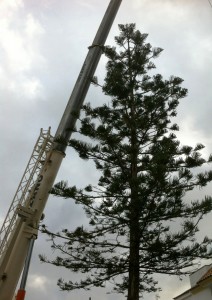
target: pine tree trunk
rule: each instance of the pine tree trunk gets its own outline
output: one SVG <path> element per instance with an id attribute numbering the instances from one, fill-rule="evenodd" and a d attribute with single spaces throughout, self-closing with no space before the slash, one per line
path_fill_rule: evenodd
<path id="1" fill-rule="evenodd" d="M 130 249 L 129 268 L 129 279 L 128 292 L 128 296 L 127 300 L 139 300 L 139 250 L 139 242 L 138 238 L 136 238 L 138 230 L 138 223 L 136 219 L 135 219 L 131 221 L 130 236 Z M 135 215 L 137 214 L 135 211 Z"/>
<path id="2" fill-rule="evenodd" d="M 139 244 L 140 246 L 139 237 L 139 207 L 137 189 L 136 185 L 137 171 L 137 165 L 135 162 L 132 166 L 132 172 L 131 203 L 130 226 L 130 246 L 129 269 L 129 279 L 128 292 L 128 296 L 127 300 L 139 300 L 139 280 L 140 276 L 139 271 Z"/>
<path id="3" fill-rule="evenodd" d="M 127 300 L 139 300 L 139 277 L 140 279 L 139 272 L 139 237 L 138 239 L 139 233 L 139 206 L 137 180 L 138 172 L 137 168 L 138 158 L 137 139 L 136 128 L 136 124 L 134 123 L 135 117 L 133 92 L 132 91 L 131 100 L 131 114 L 132 118 L 131 127 L 131 182 L 131 198 L 130 221 L 130 246 L 129 269 L 129 279 L 128 292 L 128 296 Z"/>

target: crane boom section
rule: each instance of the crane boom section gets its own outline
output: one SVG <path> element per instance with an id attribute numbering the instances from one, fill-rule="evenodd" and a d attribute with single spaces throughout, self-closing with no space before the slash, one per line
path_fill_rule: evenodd
<path id="1" fill-rule="evenodd" d="M 39 175 L 39 186 L 36 190 L 36 194 L 33 193 L 29 196 L 32 197 L 31 206 L 28 208 L 22 206 L 19 210 L 19 219 L 18 219 L 11 238 L 7 248 L 6 254 L 0 265 L 0 300 L 12 300 L 19 279 L 21 274 L 31 239 L 37 237 L 38 226 L 51 189 L 65 154 L 66 144 L 70 138 L 76 122 L 76 116 L 79 112 L 84 100 L 102 53 L 102 49 L 114 20 L 122 0 L 111 0 L 107 10 L 104 16 L 92 45 L 89 49 L 88 53 L 66 108 L 56 133 L 52 149 L 48 153 L 45 161 Z M 66 143 L 59 143 L 57 138 L 62 138 Z"/>
<path id="2" fill-rule="evenodd" d="M 45 161 L 47 152 L 49 151 L 52 145 L 53 139 L 50 133 L 50 127 L 47 131 L 41 129 L 39 137 L 35 145 L 31 156 L 28 163 L 21 180 L 16 192 L 0 231 L 0 263 L 3 258 L 3 255 L 6 250 L 9 243 L 10 236 L 14 230 L 15 225 L 18 218 L 18 212 L 17 208 L 21 205 L 27 207 L 27 200 L 30 189 L 31 191 L 35 185 L 41 169 L 42 167 L 43 161 Z"/>
<path id="3" fill-rule="evenodd" d="M 63 141 L 68 142 L 70 138 L 71 134 L 76 122 L 76 116 L 79 112 L 84 100 L 90 85 L 91 81 L 93 78 L 94 74 L 102 53 L 102 49 L 104 45 L 118 10 L 122 1 L 123 0 L 112 0 L 109 5 L 104 17 L 102 21 L 92 44 L 89 48 L 89 51 L 83 65 L 72 92 L 60 123 L 56 133 L 55 138 L 62 138 Z M 66 143 L 55 143 L 54 148 L 61 151 L 65 151 Z"/>

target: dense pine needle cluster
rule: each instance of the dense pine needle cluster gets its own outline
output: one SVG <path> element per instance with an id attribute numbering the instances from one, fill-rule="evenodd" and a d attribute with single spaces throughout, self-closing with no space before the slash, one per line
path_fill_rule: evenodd
<path id="1" fill-rule="evenodd" d="M 156 291 L 157 285 L 153 275 L 157 273 L 178 275 L 186 273 L 197 258 L 211 258 L 211 239 L 206 237 L 198 243 L 195 238 L 199 222 L 212 208 L 212 197 L 205 197 L 205 199 L 188 201 L 186 193 L 197 187 L 205 187 L 212 179 L 212 171 L 197 173 L 196 168 L 212 161 L 211 156 L 207 159 L 202 158 L 200 151 L 205 147 L 199 144 L 194 148 L 180 144 L 175 134 L 179 126 L 171 121 L 177 115 L 176 110 L 180 99 L 186 97 L 188 91 L 181 86 L 183 79 L 173 76 L 167 81 L 159 74 L 152 72 L 155 67 L 153 60 L 158 57 L 163 49 L 153 47 L 146 41 L 147 35 L 139 33 L 134 24 L 120 25 L 120 35 L 115 38 L 118 48 L 105 47 L 104 52 L 108 59 L 107 68 L 103 92 L 112 98 L 110 103 L 94 108 L 87 104 L 82 107 L 85 117 L 80 120 L 80 132 L 82 140 L 72 139 L 68 145 L 74 148 L 82 159 L 94 160 L 97 169 L 102 173 L 96 186 L 89 185 L 83 189 L 68 186 L 67 182 L 61 182 L 55 185 L 52 191 L 55 196 L 73 199 L 82 206 L 89 220 L 89 225 L 86 229 L 80 224 L 73 232 L 65 228 L 61 233 L 53 234 L 44 225 L 43 230 L 51 237 L 53 249 L 59 250 L 58 255 L 52 262 L 41 255 L 42 260 L 58 266 L 62 266 L 72 271 L 86 274 L 80 282 L 59 280 L 58 284 L 62 290 L 87 289 L 93 286 L 103 287 L 107 281 L 114 282 L 114 291 L 127 294 L 127 300 L 137 300 L 145 292 Z M 82 141 L 85 136 L 90 143 Z M 55 242 L 61 237 L 61 244 Z"/>

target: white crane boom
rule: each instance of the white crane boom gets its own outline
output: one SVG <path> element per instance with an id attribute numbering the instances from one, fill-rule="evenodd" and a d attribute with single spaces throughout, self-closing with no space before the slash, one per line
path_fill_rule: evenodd
<path id="1" fill-rule="evenodd" d="M 18 218 L 18 209 L 21 206 L 26 207 L 30 204 L 27 204 L 27 200 L 29 197 L 29 191 L 35 188 L 43 163 L 46 159 L 46 154 L 50 151 L 53 142 L 53 138 L 50 133 L 50 128 L 46 131 L 41 128 L 40 134 L 37 140 L 30 158 L 19 185 L 16 192 L 0 231 L 0 265 L 9 244 L 10 244 L 9 240 L 14 229 L 16 225 L 16 222 Z"/>
<path id="2" fill-rule="evenodd" d="M 0 300 L 12 300 L 14 295 L 15 290 L 23 268 L 31 239 L 37 239 L 38 228 L 41 217 L 51 189 L 65 154 L 66 144 L 69 140 L 76 122 L 76 112 L 78 114 L 83 103 L 102 53 L 102 47 L 104 45 L 122 0 L 111 0 L 107 10 L 104 16 L 92 45 L 90 47 L 86 58 L 71 95 L 55 136 L 52 148 L 48 152 L 34 187 L 29 193 L 26 203 L 19 206 L 17 212 L 19 217 L 17 219 L 5 246 L 0 261 Z M 65 143 L 58 143 L 58 138 L 62 138 Z"/>

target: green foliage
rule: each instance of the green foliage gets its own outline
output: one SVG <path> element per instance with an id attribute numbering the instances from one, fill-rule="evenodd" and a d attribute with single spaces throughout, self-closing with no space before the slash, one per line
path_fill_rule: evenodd
<path id="1" fill-rule="evenodd" d="M 187 90 L 181 86 L 183 79 L 173 76 L 167 81 L 161 75 L 150 72 L 155 66 L 152 60 L 158 57 L 163 49 L 153 47 L 146 42 L 147 35 L 136 30 L 134 24 L 120 25 L 120 35 L 115 39 L 120 50 L 106 46 L 105 54 L 108 58 L 107 71 L 102 92 L 111 97 L 111 104 L 93 108 L 88 104 L 82 106 L 85 116 L 81 121 L 80 134 L 90 139 L 90 144 L 73 138 L 69 143 L 79 154 L 80 158 L 93 160 L 97 168 L 101 173 L 97 186 L 89 185 L 83 189 L 68 186 L 65 182 L 57 183 L 51 192 L 56 196 L 73 199 L 84 208 L 90 224 L 87 228 L 81 226 L 72 231 L 66 229 L 56 235 L 45 228 L 42 229 L 52 238 L 52 248 L 62 253 L 52 261 L 42 256 L 42 260 L 58 266 L 62 266 L 76 272 L 84 273 L 88 276 L 78 282 L 59 280 L 58 284 L 62 290 L 87 289 L 93 286 L 103 286 L 109 280 L 114 282 L 114 291 L 120 293 L 128 293 L 128 300 L 135 300 L 145 292 L 156 291 L 157 287 L 153 275 L 157 273 L 181 275 L 187 272 L 197 258 L 211 258 L 212 253 L 209 247 L 212 241 L 206 237 L 200 242 L 195 241 L 199 222 L 212 208 L 212 200 L 210 196 L 200 201 L 196 200 L 188 201 L 186 193 L 197 187 L 203 187 L 212 180 L 212 171 L 200 173 L 192 170 L 212 161 L 211 156 L 206 161 L 199 151 L 205 147 L 200 143 L 194 148 L 180 144 L 175 134 L 179 129 L 178 125 L 171 122 L 171 118 L 175 117 L 179 100 L 187 96 Z M 65 240 L 61 245 L 55 241 L 60 237 Z"/>

